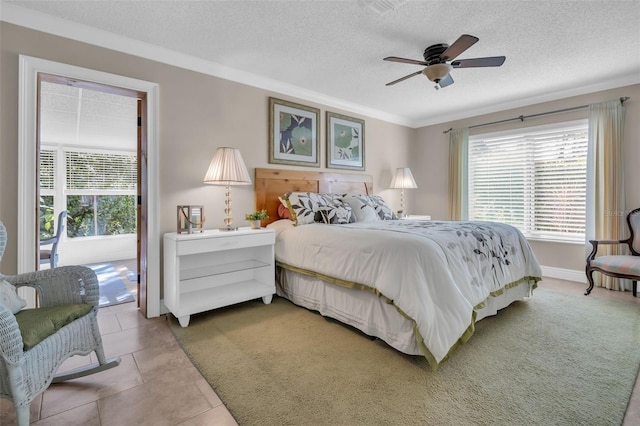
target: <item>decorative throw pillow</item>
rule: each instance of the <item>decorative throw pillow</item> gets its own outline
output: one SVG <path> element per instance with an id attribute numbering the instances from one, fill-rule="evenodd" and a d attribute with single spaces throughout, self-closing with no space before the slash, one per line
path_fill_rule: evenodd
<path id="1" fill-rule="evenodd" d="M 373 206 L 363 199 L 357 195 L 353 194 L 346 194 L 342 196 L 342 200 L 350 206 L 356 218 L 356 222 L 367 222 L 376 221 L 380 220 Z"/>
<path id="2" fill-rule="evenodd" d="M 349 204 L 341 200 L 341 195 L 335 194 L 321 194 L 321 196 L 324 200 L 326 204 L 324 206 L 320 206 L 320 210 L 322 217 L 324 223 L 331 224 L 344 224 L 356 222 L 356 218 Z"/>
<path id="3" fill-rule="evenodd" d="M 322 215 L 320 212 L 320 206 L 326 206 L 326 202 L 320 194 L 308 192 L 291 192 L 286 194 L 282 197 L 286 202 L 288 208 L 292 214 L 292 219 L 296 225 L 308 224 L 316 222 L 323 223 Z"/>
<path id="4" fill-rule="evenodd" d="M 390 220 L 397 219 L 397 216 L 380 196 L 375 195 L 359 194 L 350 194 L 349 197 L 354 197 L 369 206 L 373 209 L 380 220 Z"/>
<path id="5" fill-rule="evenodd" d="M 22 309 L 26 306 L 26 301 L 18 296 L 16 287 L 10 283 L 5 280 L 0 280 L 0 302 L 8 308 L 14 314 L 18 313 Z"/>
<path id="6" fill-rule="evenodd" d="M 397 215 L 393 211 L 386 203 L 383 198 L 377 195 L 370 195 L 369 197 L 375 205 L 374 209 L 378 215 L 381 220 L 394 220 L 398 219 Z"/>
<path id="7" fill-rule="evenodd" d="M 278 213 L 278 217 L 282 219 L 287 219 L 291 220 L 292 216 L 290 210 L 284 205 L 279 203 L 277 213 Z"/>

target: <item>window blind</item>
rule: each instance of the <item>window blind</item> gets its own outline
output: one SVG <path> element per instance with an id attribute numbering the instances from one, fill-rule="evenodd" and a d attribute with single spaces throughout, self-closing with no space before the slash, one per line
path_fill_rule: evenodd
<path id="1" fill-rule="evenodd" d="M 474 136 L 469 138 L 469 218 L 475 220 L 489 220 L 505 222 L 517 227 L 528 237 L 553 240 L 584 241 L 586 210 L 586 170 L 588 127 L 587 120 L 548 127 L 521 129 L 517 132 Z"/>
<path id="2" fill-rule="evenodd" d="M 70 194 L 75 190 L 104 190 L 135 191 L 137 182 L 136 176 L 136 155 L 129 154 L 100 153 L 68 151 L 65 154 L 66 162 L 66 187 Z"/>
<path id="3" fill-rule="evenodd" d="M 39 158 L 40 186 L 40 190 L 55 190 L 55 171 L 56 151 L 52 150 L 42 149 L 41 148 Z"/>

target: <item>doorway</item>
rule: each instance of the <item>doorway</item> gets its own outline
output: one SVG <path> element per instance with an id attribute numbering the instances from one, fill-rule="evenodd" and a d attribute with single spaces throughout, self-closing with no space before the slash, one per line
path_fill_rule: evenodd
<path id="1" fill-rule="evenodd" d="M 140 164 L 137 160 L 137 151 L 146 144 L 137 128 L 143 125 L 139 112 L 146 102 L 146 95 L 142 92 L 39 72 L 38 77 L 37 163 L 39 215 L 38 219 L 39 259 L 38 269 L 67 265 L 87 265 L 96 272 L 100 285 L 100 307 L 136 301 L 139 292 L 139 232 L 144 226 L 138 227 L 142 188 L 138 186 Z"/>
<path id="2" fill-rule="evenodd" d="M 154 83 L 36 58 L 20 55 L 19 138 L 19 188 L 18 214 L 23 220 L 18 221 L 18 274 L 35 270 L 39 252 L 36 221 L 38 217 L 39 188 L 38 159 L 39 148 L 38 119 L 38 83 L 42 74 L 61 79 L 67 84 L 76 85 L 89 89 L 99 88 L 120 94 L 136 93 L 138 117 L 137 130 L 139 143 L 137 148 L 138 178 L 137 187 L 140 191 L 135 195 L 137 214 L 137 254 L 140 285 L 138 295 L 141 311 L 145 317 L 155 317 L 161 314 L 159 267 L 159 245 L 147 243 L 159 239 L 157 216 L 157 145 L 158 85 Z M 32 307 L 35 303 L 35 296 L 26 292 L 20 295 L 25 298 Z"/>

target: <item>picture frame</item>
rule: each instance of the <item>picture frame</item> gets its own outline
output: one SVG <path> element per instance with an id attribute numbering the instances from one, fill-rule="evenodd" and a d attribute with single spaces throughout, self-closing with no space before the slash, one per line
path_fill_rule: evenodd
<path id="1" fill-rule="evenodd" d="M 180 234 L 185 233 L 190 234 L 199 232 L 203 232 L 204 220 L 205 222 L 204 213 L 204 206 L 184 205 L 179 205 L 177 208 L 177 233 Z"/>
<path id="2" fill-rule="evenodd" d="M 270 97 L 269 102 L 269 163 L 314 167 L 320 167 L 319 141 L 320 129 L 319 121 L 320 115 L 319 109 L 279 99 Z"/>
<path id="3" fill-rule="evenodd" d="M 365 170 L 365 120 L 326 111 L 326 164 L 328 168 L 333 168 L 357 170 Z"/>

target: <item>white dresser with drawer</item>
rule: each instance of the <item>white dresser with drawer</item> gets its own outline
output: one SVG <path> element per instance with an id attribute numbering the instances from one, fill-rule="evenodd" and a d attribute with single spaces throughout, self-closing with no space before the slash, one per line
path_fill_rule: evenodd
<path id="1" fill-rule="evenodd" d="M 164 302 L 167 307 L 178 319 L 182 328 L 189 325 L 190 315 L 262 297 L 264 304 L 269 304 L 275 291 L 275 277 L 274 254 L 275 234 L 273 230 L 263 228 L 259 229 L 241 228 L 235 231 L 207 230 L 201 233 L 187 234 L 168 233 L 164 235 Z"/>

